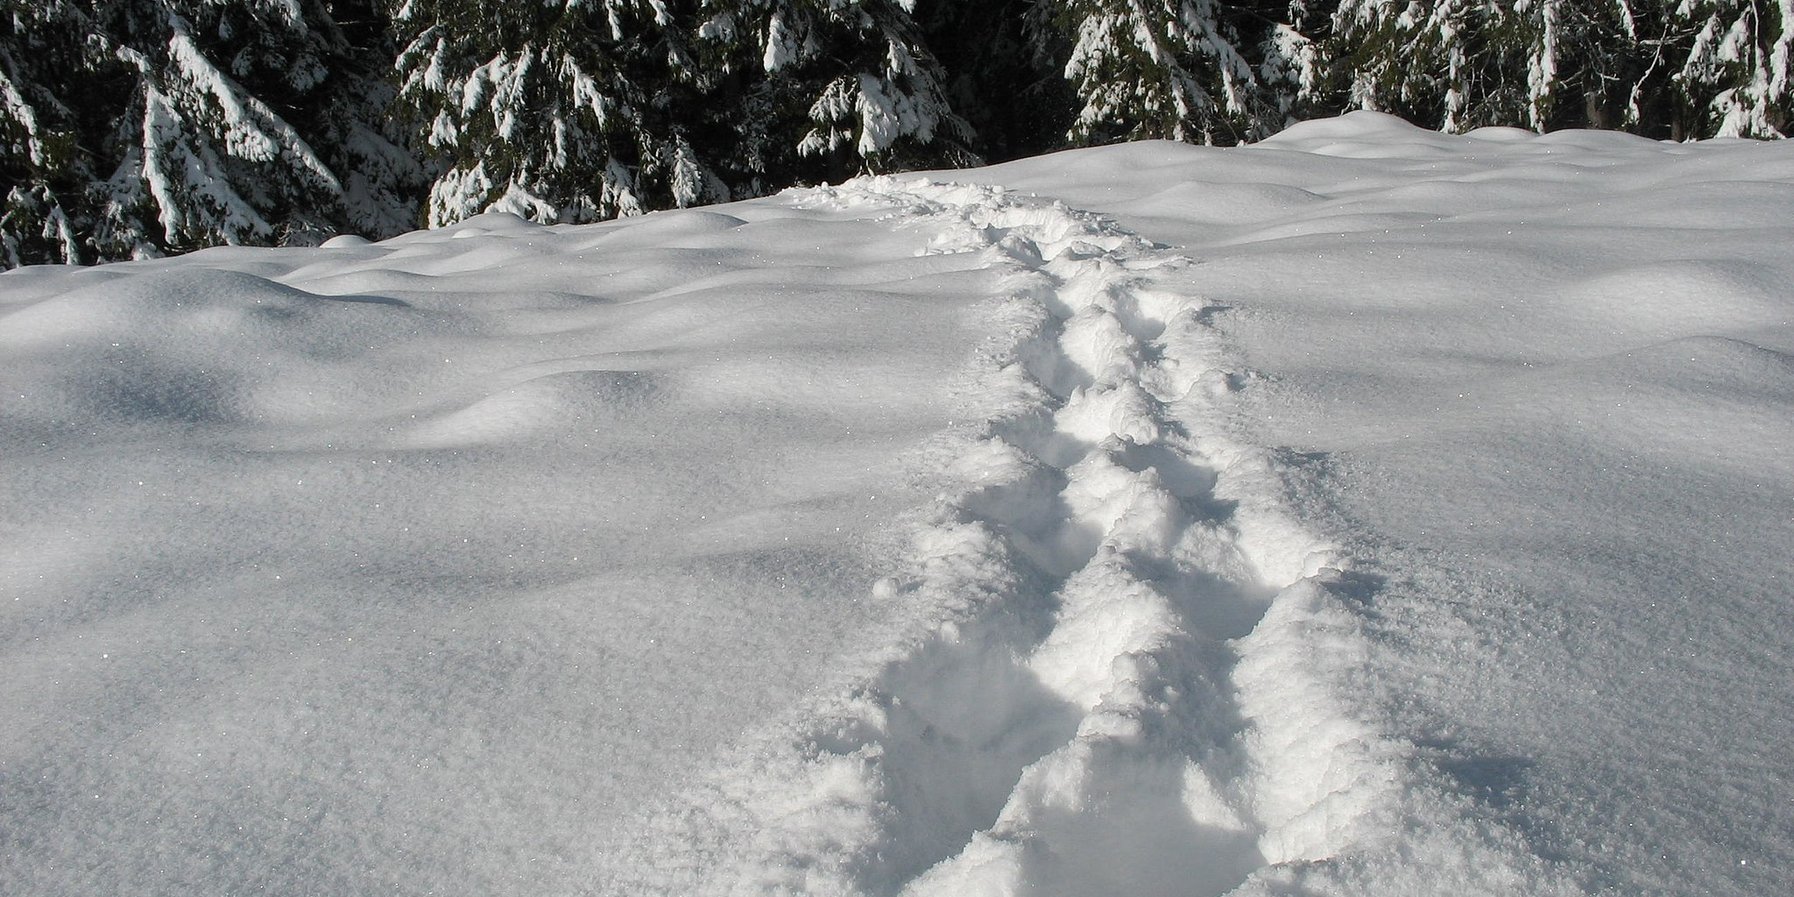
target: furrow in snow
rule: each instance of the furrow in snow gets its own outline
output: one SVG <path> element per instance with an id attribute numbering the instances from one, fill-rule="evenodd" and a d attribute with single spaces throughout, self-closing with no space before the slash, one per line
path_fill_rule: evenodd
<path id="1" fill-rule="evenodd" d="M 1093 215 L 999 189 L 876 177 L 807 193 L 800 204 L 891 215 L 937 231 L 930 253 L 980 253 L 1001 272 L 1015 344 L 992 358 L 981 388 L 1011 396 L 1007 410 L 975 430 L 950 436 L 949 492 L 916 535 L 912 569 L 880 588 L 915 609 L 910 625 L 844 694 L 806 709 L 800 722 L 691 792 L 681 811 L 649 834 L 662 851 L 644 858 L 658 883 L 696 894 L 1223 894 L 1241 888 L 1279 894 L 1315 885 L 1315 861 L 1387 851 L 1412 824 L 1405 750 L 1356 716 L 1342 691 L 1365 650 L 1343 599 L 1351 581 L 1334 552 L 1286 513 L 1272 456 L 1235 439 L 1228 395 L 1250 376 L 1230 367 L 1200 299 L 1177 294 L 1175 272 L 1191 262 Z"/>

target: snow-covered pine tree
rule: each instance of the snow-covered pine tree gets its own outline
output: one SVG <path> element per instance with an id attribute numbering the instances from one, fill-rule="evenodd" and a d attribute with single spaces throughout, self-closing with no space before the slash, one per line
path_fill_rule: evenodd
<path id="1" fill-rule="evenodd" d="M 799 75 L 798 64 L 820 53 L 824 42 L 818 9 L 804 0 L 703 0 L 698 5 L 693 46 L 707 79 L 705 145 L 714 147 L 723 176 L 738 197 L 763 195 L 792 184 L 821 179 L 812 171 L 818 164 L 798 155 L 798 147 L 810 126 L 808 111 L 815 98 L 816 85 Z"/>
<path id="2" fill-rule="evenodd" d="M 914 16 L 915 0 L 703 0 L 699 30 L 718 76 L 742 99 L 744 116 L 733 128 L 748 144 L 741 155 L 761 166 L 754 174 L 776 184 L 838 178 L 851 174 L 975 163 L 969 126 L 953 109 L 944 89 L 945 72 L 927 46 Z"/>
<path id="3" fill-rule="evenodd" d="M 1794 135 L 1794 0 L 1682 0 L 1673 11 L 1684 32 L 1692 35 L 1676 80 L 1681 91 L 1684 117 L 1677 130 L 1702 136 L 1772 137 Z"/>
<path id="4" fill-rule="evenodd" d="M 1525 123 L 1525 72 L 1514 53 L 1516 24 L 1509 5 L 1489 0 L 1341 0 L 1335 14 L 1333 56 L 1349 72 L 1350 106 L 1394 113 L 1430 127 L 1456 132 L 1487 124 L 1521 125 Z"/>
<path id="5" fill-rule="evenodd" d="M 1333 7 L 1327 0 L 1290 0 L 1279 11 L 1281 16 L 1266 15 L 1257 55 L 1259 78 L 1285 122 L 1332 114 L 1339 102 L 1333 76 L 1324 53 L 1324 42 L 1316 37 L 1330 31 Z"/>
<path id="6" fill-rule="evenodd" d="M 1227 3 L 1220 0 L 1050 0 L 1073 43 L 1065 70 L 1081 105 L 1069 135 L 1075 143 L 1093 143 L 1150 138 L 1167 138 L 1200 143 L 1232 143 L 1268 135 L 1286 124 L 1282 105 L 1265 87 L 1255 58 L 1267 47 L 1268 26 L 1283 17 L 1282 3 Z"/>
<path id="7" fill-rule="evenodd" d="M 1662 48 L 1675 42 L 1673 16 L 1660 0 L 1342 0 L 1336 11 L 1330 56 L 1351 84 L 1348 106 L 1394 112 L 1426 126 L 1457 132 L 1485 125 L 1521 126 L 1539 130 L 1572 126 L 1625 127 L 1649 133 L 1666 124 L 1669 69 Z"/>
<path id="8" fill-rule="evenodd" d="M 1564 4 L 1558 8 L 1554 47 L 1558 55 L 1554 67 L 1559 76 L 1558 95 L 1551 125 L 1628 129 L 1652 134 L 1667 126 L 1669 118 L 1665 100 L 1671 74 L 1660 60 L 1662 39 L 1670 22 L 1660 0 L 1609 0 L 1600 3 Z"/>
<path id="9" fill-rule="evenodd" d="M 538 221 L 578 222 L 728 199 L 732 193 L 691 135 L 690 122 L 702 120 L 704 80 L 692 56 L 685 31 L 668 0 L 406 0 L 395 9 L 394 23 L 405 45 L 398 58 L 401 96 L 424 124 L 423 140 L 442 167 L 428 197 L 427 224 L 438 227 L 487 210 L 508 211 Z"/>
<path id="10" fill-rule="evenodd" d="M 333 72 L 350 50 L 322 0 L 117 0 L 92 3 L 90 42 L 99 62 L 116 61 L 109 74 L 125 87 L 126 108 L 108 148 L 117 161 L 98 193 L 94 243 L 107 258 L 228 243 L 305 242 L 335 231 L 344 217 L 342 180 L 290 118 L 300 120 L 331 93 Z"/>
<path id="11" fill-rule="evenodd" d="M 80 263 L 90 258 L 81 234 L 91 225 L 82 195 L 93 179 L 87 158 L 80 150 L 79 119 L 62 94 L 67 74 L 82 69 L 81 37 L 85 23 L 78 10 L 64 0 L 0 0 L 0 181 L 7 191 L 0 199 L 0 268 L 32 263 Z"/>
<path id="12" fill-rule="evenodd" d="M 409 154 L 359 123 L 386 119 L 374 84 L 379 68 L 356 60 L 357 48 L 336 25 L 330 7 L 353 4 L 309 0 L 5 0 L 5 31 L 0 32 L 0 66 L 7 82 L 0 130 L 9 133 L 3 162 L 12 178 L 0 227 L 8 264 L 143 257 L 225 243 L 308 242 L 345 228 L 384 236 L 409 217 L 404 208 Z M 346 202 L 342 170 L 357 169 L 355 200 Z M 354 141 L 317 143 L 317 137 L 339 134 Z"/>
<path id="13" fill-rule="evenodd" d="M 415 149 L 415 122 L 397 113 L 399 106 L 393 68 L 397 53 L 390 22 L 380 0 L 329 0 L 328 7 L 334 23 L 332 64 L 325 80 L 306 109 L 303 121 L 295 121 L 341 182 L 340 211 L 345 229 L 379 240 L 418 227 L 419 210 L 433 175 Z"/>
<path id="14" fill-rule="evenodd" d="M 1622 128 L 1653 136 L 1672 136 L 1676 87 L 1664 53 L 1686 29 L 1678 26 L 1675 13 L 1667 5 L 1681 0 L 1601 0 L 1597 3 L 1568 0 L 1513 0 L 1509 30 L 1513 57 L 1524 62 L 1527 120 L 1518 123 L 1540 130 L 1568 127 Z"/>

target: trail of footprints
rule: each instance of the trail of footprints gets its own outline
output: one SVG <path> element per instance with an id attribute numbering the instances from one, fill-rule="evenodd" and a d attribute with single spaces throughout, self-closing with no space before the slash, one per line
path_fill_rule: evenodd
<path id="1" fill-rule="evenodd" d="M 940 895 L 1225 894 L 1277 864 L 1326 857 L 1341 849 L 1354 820 L 1386 810 L 1394 783 L 1385 745 L 1340 710 L 1326 672 L 1352 652 L 1355 632 L 1328 595 L 1329 553 L 1282 512 L 1269 460 L 1227 435 L 1228 396 L 1242 378 L 1227 369 L 1202 303 L 1154 285 L 1190 262 L 1093 215 L 999 189 L 877 177 L 812 192 L 806 204 L 892 210 L 938 232 L 930 252 L 984 252 L 1004 276 L 1010 315 L 1023 336 L 990 374 L 1016 397 L 1009 411 L 954 447 L 953 478 L 963 486 L 917 534 L 913 570 L 885 589 L 920 610 L 919 625 L 874 663 L 851 695 L 811 709 L 807 730 L 718 783 L 685 823 L 686 865 L 690 893 Z"/>

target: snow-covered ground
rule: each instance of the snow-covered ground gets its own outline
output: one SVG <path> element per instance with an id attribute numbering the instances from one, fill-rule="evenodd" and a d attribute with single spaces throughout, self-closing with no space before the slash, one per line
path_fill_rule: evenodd
<path id="1" fill-rule="evenodd" d="M 1156 143 L 1077 151 L 975 171 L 882 178 L 588 227 L 539 227 L 498 215 L 372 245 L 346 238 L 319 250 L 210 250 L 175 260 L 0 274 L 0 891 L 9 894 L 780 894 L 848 895 L 1773 894 L 1794 881 L 1794 197 L 1794 144 L 1659 144 L 1617 134 L 1486 131 L 1450 138 L 1363 113 L 1302 125 L 1257 146 L 1222 150 Z"/>

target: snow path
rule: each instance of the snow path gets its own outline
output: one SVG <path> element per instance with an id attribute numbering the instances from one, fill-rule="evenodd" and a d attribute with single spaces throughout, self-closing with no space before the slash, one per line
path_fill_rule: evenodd
<path id="1" fill-rule="evenodd" d="M 1777 621 L 1794 609 L 1794 455 L 1794 252 L 1794 143 L 1661 143 L 1612 132 L 1486 130 L 1458 137 L 1419 130 L 1385 115 L 1360 113 L 1306 124 L 1241 151 L 1143 143 L 1008 163 L 959 177 L 1052 194 L 1200 259 L 1181 279 L 1225 306 L 1212 320 L 1255 376 L 1239 394 L 1245 443 L 1282 447 L 1275 457 L 1304 523 L 1338 541 L 1364 585 L 1353 605 L 1373 650 L 1349 693 L 1372 719 L 1417 747 L 1423 782 L 1466 796 L 1591 893 L 1748 896 L 1781 891 L 1794 876 L 1794 735 L 1794 638 Z M 1434 862 L 1417 844 L 1410 864 Z M 1413 893 L 1451 893 L 1442 882 Z"/>
<path id="2" fill-rule="evenodd" d="M 936 232 L 929 253 L 976 254 L 1001 273 L 1010 346 L 993 348 L 977 389 L 1009 397 L 996 419 L 943 436 L 949 483 L 930 520 L 918 527 L 910 570 L 878 588 L 913 608 L 913 615 L 852 686 L 774 727 L 752 751 L 685 795 L 679 809 L 649 828 L 614 888 L 699 894 L 1148 895 L 1304 892 L 1303 869 L 1316 862 L 1360 861 L 1399 848 L 1394 837 L 1447 839 L 1462 862 L 1427 872 L 1464 895 L 1524 885 L 1533 894 L 1558 888 L 1500 827 L 1483 825 L 1412 771 L 1407 748 L 1355 715 L 1343 691 L 1368 652 L 1348 603 L 1356 583 L 1334 551 L 1288 513 L 1272 455 L 1236 440 L 1232 396 L 1253 374 L 1236 369 L 1206 318 L 1214 306 L 1175 288 L 1186 259 L 1092 214 L 992 187 L 876 177 L 798 196 L 808 208 L 855 209 Z"/>

